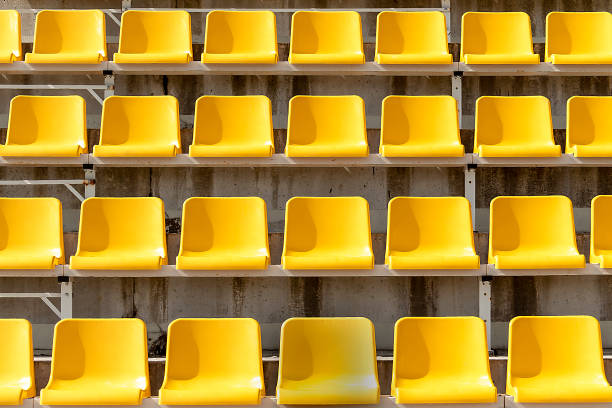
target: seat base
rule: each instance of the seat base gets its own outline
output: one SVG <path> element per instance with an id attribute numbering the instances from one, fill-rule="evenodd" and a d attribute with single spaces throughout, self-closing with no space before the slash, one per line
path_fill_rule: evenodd
<path id="1" fill-rule="evenodd" d="M 562 255 L 548 254 L 543 252 L 539 254 L 535 253 L 523 255 L 495 255 L 489 259 L 489 263 L 494 263 L 496 269 L 550 269 L 581 268 L 585 268 L 585 256 L 580 254 Z"/>
<path id="2" fill-rule="evenodd" d="M 414 64 L 452 64 L 453 62 L 451 53 L 441 53 L 439 54 L 377 54 L 375 57 L 375 62 L 379 64 L 405 64 L 409 65 Z"/>
<path id="3" fill-rule="evenodd" d="M 225 54 L 203 53 L 201 59 L 202 63 L 207 64 L 211 63 L 216 64 L 276 64 L 278 61 L 278 56 L 276 51 L 268 51 L 270 52 L 247 53 L 229 53 Z"/>
<path id="4" fill-rule="evenodd" d="M 384 144 L 380 146 L 380 154 L 384 157 L 463 157 L 465 154 L 463 145 L 457 144 L 434 144 L 418 146 L 420 145 L 398 145 Z"/>
<path id="5" fill-rule="evenodd" d="M 337 269 L 372 269 L 374 265 L 374 259 L 373 255 L 354 256 L 346 255 L 323 256 L 319 255 L 304 255 L 300 256 L 290 255 L 283 255 L 281 260 L 283 269 L 292 270 L 314 270 Z"/>
<path id="6" fill-rule="evenodd" d="M 462 62 L 469 64 L 540 64 L 540 58 L 538 54 L 532 54 L 465 54 Z"/>

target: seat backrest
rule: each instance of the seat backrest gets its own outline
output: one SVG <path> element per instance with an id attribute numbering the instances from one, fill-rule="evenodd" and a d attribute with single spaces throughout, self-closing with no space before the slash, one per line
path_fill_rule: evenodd
<path id="1" fill-rule="evenodd" d="M 98 10 L 42 10 L 37 15 L 35 28 L 33 52 L 41 54 L 72 53 L 92 53 L 106 56 L 106 41 L 104 12 Z"/>
<path id="2" fill-rule="evenodd" d="M 24 319 L 0 319 L 0 333 L 2 333 L 0 344 L 0 387 L 11 386 L 18 386 L 24 390 L 31 390 L 35 392 L 35 383 L 31 326 L 30 322 Z"/>
<path id="3" fill-rule="evenodd" d="M 437 11 L 427 12 L 406 12 L 384 11 L 378 14 L 377 19 L 376 54 L 437 54 L 448 53 L 448 43 L 445 17 L 443 13 Z"/>
<path id="4" fill-rule="evenodd" d="M 119 45 L 119 53 L 135 54 L 142 53 L 185 53 L 192 56 L 191 23 L 190 15 L 186 10 L 154 11 L 128 10 L 122 14 Z"/>
<path id="5" fill-rule="evenodd" d="M 546 61 L 550 61 L 552 54 L 612 54 L 612 43 L 606 39 L 612 38 L 612 14 L 608 12 L 552 12 L 547 15 L 546 22 L 546 34 L 545 57 Z"/>
<path id="6" fill-rule="evenodd" d="M 11 53 L 16 57 L 20 58 L 22 54 L 21 33 L 21 23 L 20 14 L 15 10 L 0 10 L 0 54 L 6 54 Z"/>
<path id="7" fill-rule="evenodd" d="M 591 235 L 590 239 L 591 251 L 591 257 L 601 250 L 612 251 L 612 195 L 598 195 L 592 199 L 591 208 Z"/>
<path id="8" fill-rule="evenodd" d="M 596 142 L 612 144 L 612 116 L 609 114 L 612 109 L 612 96 L 572 96 L 567 102 L 566 150 L 575 145 L 586 145 Z"/>
<path id="9" fill-rule="evenodd" d="M 292 15 L 290 50 L 290 54 L 326 54 L 363 52 L 361 19 L 358 13 L 354 11 L 297 11 Z"/>
<path id="10" fill-rule="evenodd" d="M 242 53 L 246 54 L 251 53 L 277 51 L 276 19 L 274 12 L 266 10 L 258 11 L 213 10 L 207 14 L 204 52 L 214 54 Z"/>

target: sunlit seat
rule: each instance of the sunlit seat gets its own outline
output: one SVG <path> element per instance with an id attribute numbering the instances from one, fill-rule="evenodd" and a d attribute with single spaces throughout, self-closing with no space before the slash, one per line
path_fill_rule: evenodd
<path id="1" fill-rule="evenodd" d="M 612 114 L 612 97 L 608 96 L 574 96 L 568 99 L 567 104 L 566 147 L 565 152 L 573 155 L 577 157 L 612 157 Z"/>
<path id="2" fill-rule="evenodd" d="M 20 319 L 0 319 L 0 406 L 11 405 L 16 405 L 21 406 L 26 398 L 33 398 L 36 394 L 33 351 L 31 325 L 28 320 Z"/>
<path id="3" fill-rule="evenodd" d="M 20 14 L 15 10 L 0 10 L 0 63 L 3 64 L 22 60 L 21 27 L 21 21 Z"/>
<path id="4" fill-rule="evenodd" d="M 545 61 L 555 64 L 612 64 L 612 41 L 608 40 L 612 37 L 612 14 L 608 12 L 552 12 L 547 15 L 546 22 L 546 32 Z"/>
<path id="5" fill-rule="evenodd" d="M 593 198 L 591 204 L 591 225 L 590 248 L 590 263 L 597 264 L 602 268 L 612 268 L 612 195 L 600 195 Z"/>

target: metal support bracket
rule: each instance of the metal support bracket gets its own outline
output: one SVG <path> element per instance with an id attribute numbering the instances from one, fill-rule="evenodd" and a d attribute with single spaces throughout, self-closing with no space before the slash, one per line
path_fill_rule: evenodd
<path id="1" fill-rule="evenodd" d="M 60 306 L 61 310 L 59 317 L 62 319 L 72 318 L 72 299 L 73 293 L 72 282 L 69 277 L 61 276 L 57 278 L 60 284 L 61 290 Z"/>
<path id="2" fill-rule="evenodd" d="M 41 299 L 58 318 L 62 318 L 62 314 L 60 310 L 48 299 L 51 298 L 60 298 L 62 294 L 58 293 L 54 293 L 46 292 L 44 293 L 0 293 L 0 298 L 37 298 Z"/>
<path id="3" fill-rule="evenodd" d="M 487 342 L 487 346 L 490 354 L 492 350 L 491 345 L 492 332 L 491 309 L 491 290 L 492 276 L 481 276 L 478 283 L 479 285 L 479 317 L 484 321 L 486 326 Z"/>
<path id="4" fill-rule="evenodd" d="M 474 232 L 476 229 L 476 165 L 467 165 L 464 169 L 464 194 L 465 198 L 469 201 L 471 210 L 472 225 Z"/>
<path id="5" fill-rule="evenodd" d="M 104 99 L 105 99 L 110 96 L 113 96 L 115 92 L 115 77 L 111 70 L 110 74 L 108 71 L 104 71 L 104 82 L 105 86 L 104 95 Z M 99 103 L 103 104 L 103 101 Z"/>
<path id="6" fill-rule="evenodd" d="M 96 179 L 95 181 L 96 175 L 94 168 L 93 170 L 93 165 L 84 165 L 85 181 L 85 199 L 95 197 L 95 185 Z"/>
<path id="7" fill-rule="evenodd" d="M 0 180 L 0 186 L 7 186 L 30 185 L 63 185 L 78 199 L 82 202 L 86 199 L 72 186 L 74 185 L 81 185 L 85 184 L 87 189 L 87 180 Z"/>
<path id="8" fill-rule="evenodd" d="M 454 72 L 451 80 L 452 90 L 452 96 L 457 102 L 459 126 L 460 130 L 462 127 L 462 83 L 463 73 L 459 71 Z"/>

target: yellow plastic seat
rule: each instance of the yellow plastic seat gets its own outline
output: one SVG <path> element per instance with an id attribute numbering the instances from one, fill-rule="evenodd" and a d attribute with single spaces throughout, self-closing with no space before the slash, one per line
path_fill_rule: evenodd
<path id="1" fill-rule="evenodd" d="M 100 144 L 94 146 L 93 156 L 100 157 L 172 157 L 181 152 L 179 111 L 177 98 L 170 96 L 111 96 L 104 99 L 100 137 Z"/>
<path id="2" fill-rule="evenodd" d="M 191 21 L 189 13 L 185 10 L 153 11 L 128 10 L 122 14 L 118 52 L 113 57 L 115 63 L 187 63 L 193 60 L 191 33 Z"/>
<path id="3" fill-rule="evenodd" d="M 64 319 L 56 324 L 54 332 L 51 369 L 48 385 L 40 391 L 40 403 L 44 405 L 141 405 L 143 398 L 150 397 L 146 326 L 141 320 L 130 318 L 118 319 Z"/>
<path id="4" fill-rule="evenodd" d="M 206 319 L 179 319 L 172 322 L 168 330 L 168 340 L 164 382 L 159 390 L 160 404 L 165 405 L 257 405 L 265 395 L 259 323 L 252 318 L 208 318 Z"/>
<path id="5" fill-rule="evenodd" d="M 39 157 L 77 157 L 83 153 L 87 153 L 86 108 L 84 99 L 79 96 L 32 96 L 18 95 L 11 100 L 6 145 L 0 145 L 0 156 Z"/>
<path id="6" fill-rule="evenodd" d="M 196 100 L 193 142 L 189 149 L 189 156 L 194 157 L 270 157 L 274 152 L 272 114 L 271 101 L 264 95 L 234 96 L 221 96 L 205 95 Z"/>
<path id="7" fill-rule="evenodd" d="M 437 11 L 429 12 L 406 12 L 384 11 L 377 15 L 377 28 L 375 58 L 375 62 L 379 64 L 452 64 L 452 56 L 449 52 L 445 17 L 443 13 Z"/>
<path id="8" fill-rule="evenodd" d="M 480 265 L 480 260 L 475 251 L 470 206 L 469 201 L 462 197 L 395 197 L 388 204 L 388 226 L 385 263 L 392 269 L 478 269 Z"/>
<path id="9" fill-rule="evenodd" d="M 605 376 L 599 322 L 591 316 L 519 316 L 511 320 L 509 330 L 508 358 L 506 394 L 513 397 L 516 403 L 579 403 L 612 402 L 612 390 Z"/>
<path id="10" fill-rule="evenodd" d="M 258 11 L 236 11 L 214 10 L 207 14 L 204 50 L 202 57 L 202 63 L 231 63 L 254 64 L 274 64 L 278 62 L 278 57 L 275 13 L 266 10 Z"/>
<path id="11" fill-rule="evenodd" d="M 167 264 L 167 249 L 166 245 L 164 205 L 161 199 L 153 197 L 142 197 L 138 198 L 89 198 L 82 203 L 77 250 L 75 256 L 71 256 L 70 265 L 71 269 L 128 270 L 143 270 L 160 269 L 161 265 Z"/>
<path id="12" fill-rule="evenodd" d="M 547 15 L 546 22 L 546 32 L 545 61 L 555 64 L 612 64 L 612 44 L 608 39 L 612 37 L 612 14 L 608 12 L 552 12 Z"/>
<path id="13" fill-rule="evenodd" d="M 501 196 L 491 200 L 490 213 L 490 227 L 488 260 L 489 264 L 495 264 L 496 269 L 545 269 L 568 268 L 585 268 L 585 262 L 584 256 L 579 254 L 576 243 L 572 205 L 570 199 L 564 196 Z"/>
<path id="14" fill-rule="evenodd" d="M 64 264 L 63 228 L 62 223 L 62 209 L 60 201 L 54 198 L 0 198 L 0 269 L 53 269 L 58 265 Z"/>
<path id="15" fill-rule="evenodd" d="M 477 317 L 407 317 L 396 321 L 394 336 L 394 354 L 391 393 L 396 399 L 396 404 L 429 404 L 494 403 L 497 399 L 497 392 L 490 375 L 485 323 Z"/>
<path id="16" fill-rule="evenodd" d="M 189 270 L 207 270 L 266 269 L 270 261 L 268 242 L 266 207 L 265 202 L 259 197 L 214 197 L 198 198 L 194 197 L 186 200 L 183 206 L 182 229 L 180 247 L 176 263 L 178 269 Z"/>
<path id="17" fill-rule="evenodd" d="M 567 106 L 566 147 L 565 151 L 577 157 L 612 157 L 612 117 L 610 113 L 612 110 L 612 97 L 606 96 L 574 96 L 568 99 Z"/>
<path id="18" fill-rule="evenodd" d="M 20 14 L 15 10 L 0 10 L 0 63 L 10 63 L 22 60 L 21 27 L 21 23 Z"/>
<path id="19" fill-rule="evenodd" d="M 453 97 L 444 95 L 442 96 L 389 96 L 384 99 L 382 106 L 380 154 L 385 157 L 464 157 L 464 147 L 460 141 L 457 102 Z"/>
<path id="20" fill-rule="evenodd" d="M 342 317 L 332 318 L 313 317 L 309 318 L 292 318 L 284 321 L 281 330 L 279 372 L 276 394 L 278 404 L 317 405 L 348 404 L 377 404 L 379 400 L 379 388 L 377 372 L 374 326 L 370 320 L 362 317 Z"/>
<path id="21" fill-rule="evenodd" d="M 474 152 L 483 157 L 560 157 L 562 148 L 554 143 L 550 101 L 544 96 L 484 96 L 479 98 L 476 103 L 476 123 L 474 141 Z"/>
<path id="22" fill-rule="evenodd" d="M 600 195 L 592 198 L 591 209 L 591 226 L 590 249 L 590 263 L 599 264 L 601 268 L 612 268 L 612 195 Z"/>
<path id="23" fill-rule="evenodd" d="M 22 405 L 25 398 L 33 398 L 36 394 L 31 324 L 27 320 L 21 319 L 0 319 L 0 333 L 2 333 L 0 344 L 0 406 L 11 405 Z"/>
<path id="24" fill-rule="evenodd" d="M 284 242 L 282 257 L 282 268 L 287 269 L 373 269 L 374 259 L 372 250 L 368 202 L 361 197 L 294 197 L 287 202 L 286 208 Z"/>
<path id="25" fill-rule="evenodd" d="M 107 60 L 105 25 L 104 13 L 99 10 L 42 10 L 37 14 L 35 28 L 33 49 L 32 53 L 27 53 L 24 60 L 28 63 L 54 63 L 77 64 L 96 64 Z"/>
<path id="26" fill-rule="evenodd" d="M 294 96 L 289 103 L 287 138 L 285 154 L 291 157 L 364 157 L 368 155 L 368 144 L 367 140 L 364 101 L 358 96 L 351 95 L 347 96 Z"/>
<path id="27" fill-rule="evenodd" d="M 358 13 L 353 11 L 297 11 L 292 15 L 290 48 L 288 60 L 290 64 L 363 64 L 365 60 L 363 49 L 361 19 Z"/>
<path id="28" fill-rule="evenodd" d="M 460 61 L 469 64 L 540 64 L 539 55 L 533 52 L 531 25 L 529 15 L 523 12 L 468 12 L 463 14 L 462 23 Z"/>

